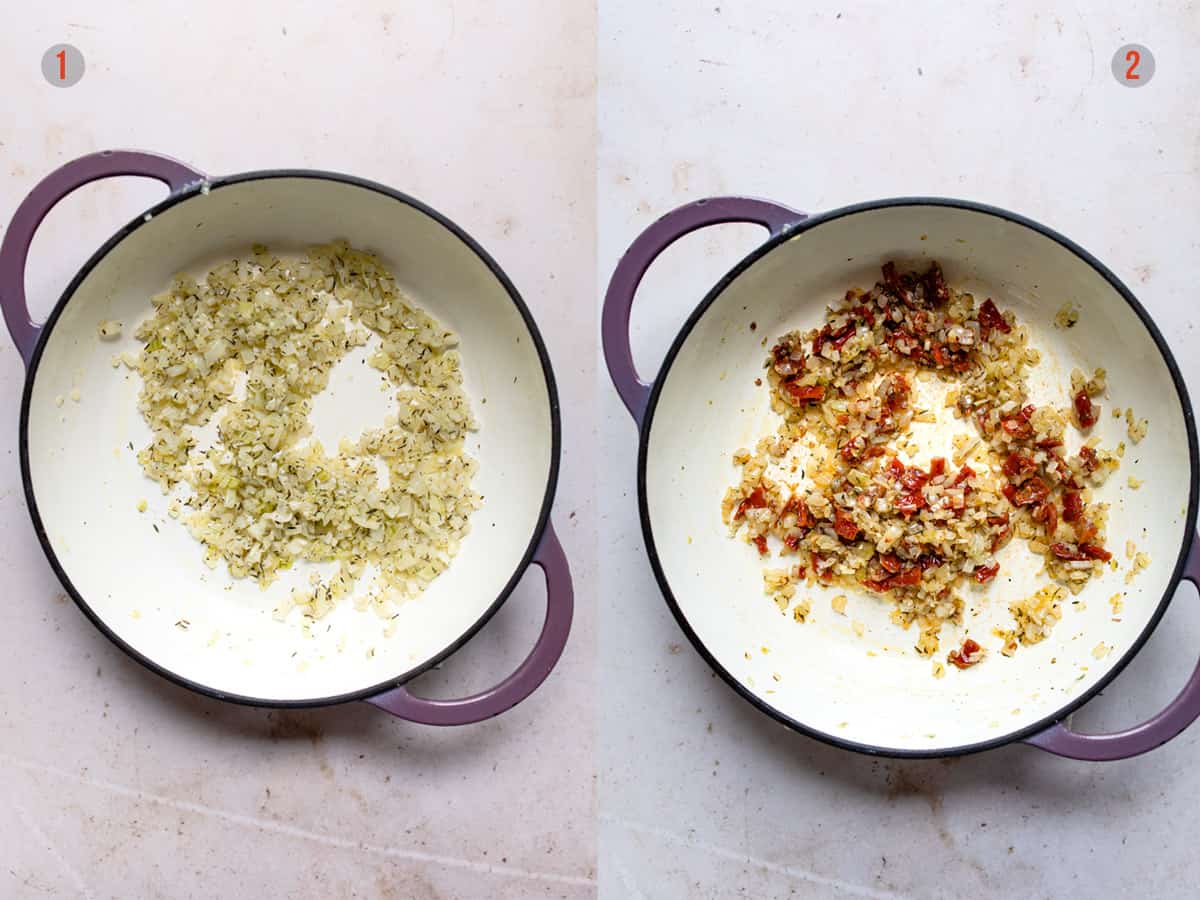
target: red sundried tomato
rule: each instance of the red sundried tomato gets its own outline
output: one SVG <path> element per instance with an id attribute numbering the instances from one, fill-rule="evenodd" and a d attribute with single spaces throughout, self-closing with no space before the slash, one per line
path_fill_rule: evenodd
<path id="1" fill-rule="evenodd" d="M 830 346 L 836 350 L 840 350 L 845 344 L 856 332 L 856 327 L 854 323 L 848 323 L 841 329 L 830 337 Z"/>
<path id="2" fill-rule="evenodd" d="M 852 516 L 839 508 L 835 510 L 835 532 L 842 538 L 848 541 L 852 541 L 856 539 L 860 531 Z"/>
<path id="3" fill-rule="evenodd" d="M 966 669 L 978 663 L 983 655 L 981 646 L 974 639 L 966 638 L 960 649 L 950 651 L 947 657 L 948 661 L 960 669 Z"/>
<path id="4" fill-rule="evenodd" d="M 935 568 L 939 567 L 943 564 L 943 560 L 936 554 L 922 554 L 918 557 L 917 564 L 921 570 L 925 571 L 931 568 Z"/>
<path id="5" fill-rule="evenodd" d="M 1078 520 L 1083 512 L 1085 505 L 1079 492 L 1067 490 L 1063 494 L 1063 519 L 1068 522 L 1074 522 Z"/>
<path id="6" fill-rule="evenodd" d="M 1032 517 L 1035 521 L 1043 523 L 1046 536 L 1053 537 L 1057 528 L 1059 518 L 1057 506 L 1053 502 L 1048 500 L 1041 505 L 1033 512 Z"/>
<path id="7" fill-rule="evenodd" d="M 852 438 L 841 448 L 840 453 L 843 459 L 850 463 L 858 462 L 862 457 L 865 449 L 866 439 L 860 435 Z"/>
<path id="8" fill-rule="evenodd" d="M 948 302 L 950 298 L 949 289 L 945 281 L 940 266 L 934 263 L 925 274 L 922 279 L 925 290 L 925 298 L 932 306 L 940 306 Z"/>
<path id="9" fill-rule="evenodd" d="M 887 466 L 888 473 L 895 479 L 901 478 L 907 469 L 898 457 L 892 457 Z"/>
<path id="10" fill-rule="evenodd" d="M 969 479 L 975 477 L 976 472 L 967 465 L 963 465 L 952 483 L 952 486 L 958 486 Z"/>
<path id="11" fill-rule="evenodd" d="M 809 529 L 815 524 L 815 520 L 805 501 L 793 494 L 785 504 L 781 512 L 781 517 L 791 513 L 795 513 L 797 518 L 796 526 L 803 529 Z"/>
<path id="12" fill-rule="evenodd" d="M 1094 449 L 1085 445 L 1080 447 L 1079 456 L 1085 470 L 1090 473 L 1095 471 L 1099 464 L 1097 455 Z"/>
<path id="13" fill-rule="evenodd" d="M 1005 475 L 1012 479 L 1023 480 L 1037 471 L 1037 465 L 1033 458 L 1018 451 L 1012 451 L 1004 462 L 1002 469 Z"/>
<path id="14" fill-rule="evenodd" d="M 1005 524 L 998 533 L 994 536 L 990 546 L 990 552 L 994 553 L 1009 540 L 1012 534 L 1012 529 L 1010 525 Z"/>
<path id="15" fill-rule="evenodd" d="M 981 584 L 991 581 L 998 573 L 1000 567 L 999 563 L 995 563 L 990 566 L 983 566 L 976 568 L 973 574 L 974 580 Z"/>
<path id="16" fill-rule="evenodd" d="M 1081 516 L 1073 525 L 1075 532 L 1077 542 L 1082 543 L 1090 542 L 1098 533 L 1098 526 L 1085 516 Z"/>
<path id="17" fill-rule="evenodd" d="M 894 574 L 900 571 L 902 564 L 900 558 L 893 553 L 880 555 L 880 564 L 884 570 L 890 574 Z"/>
<path id="18" fill-rule="evenodd" d="M 985 341 L 992 328 L 1007 333 L 1011 332 L 1011 327 L 997 308 L 992 299 L 988 298 L 980 308 L 978 316 Z"/>
<path id="19" fill-rule="evenodd" d="M 923 494 L 919 492 L 912 493 L 901 495 L 896 502 L 896 507 L 905 517 L 910 516 L 928 505 Z"/>
<path id="20" fill-rule="evenodd" d="M 1095 408 L 1085 389 L 1081 389 L 1074 397 L 1074 404 L 1080 426 L 1085 429 L 1093 426 L 1097 420 L 1097 416 Z"/>
<path id="21" fill-rule="evenodd" d="M 1038 476 L 1034 476 L 1017 489 L 1013 501 L 1018 506 L 1031 505 L 1041 503 L 1050 493 L 1050 486 Z"/>
<path id="22" fill-rule="evenodd" d="M 1026 439 L 1032 436 L 1033 429 L 1029 421 L 1018 415 L 1001 419 L 1001 425 L 1004 431 L 1011 437 L 1018 439 Z"/>
<path id="23" fill-rule="evenodd" d="M 869 327 L 874 327 L 876 323 L 876 319 L 875 316 L 868 306 L 861 305 L 853 308 L 852 312 L 864 319 Z"/>
<path id="24" fill-rule="evenodd" d="M 921 580 L 922 574 L 922 569 L 916 565 L 905 569 L 889 578 L 887 582 L 889 588 L 899 586 L 909 586 L 918 584 Z"/>
<path id="25" fill-rule="evenodd" d="M 899 275 L 896 268 L 894 261 L 887 261 L 881 268 L 882 273 L 885 285 L 895 292 L 899 292 L 902 288 Z"/>
<path id="26" fill-rule="evenodd" d="M 825 387 L 821 385 L 800 386 L 794 382 L 789 382 L 781 386 L 793 404 L 823 400 L 825 393 Z"/>
<path id="27" fill-rule="evenodd" d="M 931 477 L 939 477 L 944 475 L 946 471 L 946 459 L 942 457 L 935 457 L 931 459 L 929 472 Z"/>
<path id="28" fill-rule="evenodd" d="M 1079 548 L 1081 553 L 1087 558 L 1106 562 L 1112 559 L 1112 554 L 1103 548 L 1093 544 L 1087 543 L 1082 543 Z"/>
<path id="29" fill-rule="evenodd" d="M 1077 548 L 1073 545 L 1061 542 L 1056 542 L 1051 545 L 1050 549 L 1052 554 L 1060 559 L 1077 561 L 1088 558 Z"/>
<path id="30" fill-rule="evenodd" d="M 758 486 L 745 498 L 738 505 L 733 516 L 733 521 L 738 521 L 743 517 L 747 509 L 763 508 L 767 506 L 767 502 L 763 488 Z"/>
<path id="31" fill-rule="evenodd" d="M 761 535 L 753 538 L 753 542 L 757 548 L 760 555 L 767 555 L 768 551 L 767 542 L 764 536 Z"/>
<path id="32" fill-rule="evenodd" d="M 925 485 L 929 478 L 928 474 L 915 465 L 908 468 L 900 478 L 900 482 L 903 487 L 909 491 L 918 491 Z"/>

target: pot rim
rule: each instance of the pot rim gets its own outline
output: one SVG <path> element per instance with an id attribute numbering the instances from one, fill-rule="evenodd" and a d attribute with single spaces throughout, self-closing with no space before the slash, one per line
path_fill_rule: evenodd
<path id="1" fill-rule="evenodd" d="M 125 654 L 155 674 L 202 695 L 237 704 L 267 708 L 292 709 L 332 706 L 373 697 L 401 686 L 443 662 L 470 641 L 501 608 L 532 563 L 536 549 L 548 523 L 558 480 L 561 450 L 561 417 L 557 388 L 548 352 L 528 306 L 503 269 L 466 230 L 432 207 L 410 195 L 365 178 L 326 170 L 291 168 L 246 171 L 226 176 L 209 176 L 171 194 L 115 232 L 96 250 L 67 286 L 41 328 L 26 371 L 20 410 L 18 441 L 22 486 L 36 535 L 51 566 L 68 594 L 92 624 Z M 370 190 L 417 210 L 437 222 L 474 252 L 505 290 L 524 321 L 540 362 L 546 385 L 551 424 L 551 452 L 550 467 L 536 525 L 521 559 L 494 601 L 475 622 L 446 647 L 417 666 L 371 686 L 331 696 L 283 700 L 262 698 L 220 691 L 180 675 L 129 645 L 93 610 L 73 584 L 50 544 L 35 500 L 29 463 L 28 426 L 33 382 L 47 341 L 58 319 L 82 282 L 112 249 L 139 228 L 153 223 L 159 214 L 180 203 L 209 192 L 242 183 L 280 178 L 298 178 L 336 182 Z"/>
<path id="2" fill-rule="evenodd" d="M 1136 656 L 1160 622 L 1177 591 L 1195 533 L 1198 499 L 1200 495 L 1200 465 L 1195 417 L 1186 386 L 1171 351 L 1150 315 L 1123 282 L 1094 255 L 1062 234 L 1028 217 L 988 204 L 952 198 L 919 195 L 879 199 L 852 204 L 807 217 L 770 238 L 750 252 L 717 283 L 690 314 L 673 341 L 655 377 L 639 433 L 637 481 L 639 516 L 653 573 L 668 606 L 681 629 L 708 665 L 739 695 L 762 712 L 795 731 L 836 747 L 867 755 L 916 759 L 960 756 L 997 748 L 1032 736 L 1048 728 L 1083 706 L 1111 683 Z M 679 353 L 697 323 L 728 286 L 767 254 L 798 235 L 838 219 L 864 212 L 904 206 L 929 206 L 959 209 L 992 216 L 1026 227 L 1048 238 L 1082 260 L 1106 280 L 1136 313 L 1155 343 L 1173 381 L 1182 409 L 1188 440 L 1190 478 L 1184 536 L 1166 591 L 1144 628 L 1115 665 L 1085 692 L 1036 722 L 994 738 L 974 743 L 927 749 L 896 748 L 853 741 L 818 730 L 777 709 L 721 665 L 692 628 L 670 588 L 656 546 L 648 509 L 646 477 L 649 437 L 661 391 Z"/>

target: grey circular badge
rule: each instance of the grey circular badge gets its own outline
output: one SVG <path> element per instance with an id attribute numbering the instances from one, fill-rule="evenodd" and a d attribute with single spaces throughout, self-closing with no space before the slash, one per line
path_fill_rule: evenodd
<path id="1" fill-rule="evenodd" d="M 1144 86 L 1152 79 L 1156 68 L 1154 56 L 1148 48 L 1141 44 L 1132 43 L 1121 46 L 1115 53 L 1112 60 L 1112 72 L 1119 84 L 1134 88 Z"/>
<path id="2" fill-rule="evenodd" d="M 44 53 L 41 63 L 41 69 L 46 81 L 57 87 L 70 87 L 79 82 L 84 75 L 85 67 L 84 57 L 78 48 L 61 42 L 52 46 Z"/>

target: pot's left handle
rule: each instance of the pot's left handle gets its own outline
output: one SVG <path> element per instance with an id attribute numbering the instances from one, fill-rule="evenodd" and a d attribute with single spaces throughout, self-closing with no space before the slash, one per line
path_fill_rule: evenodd
<path id="1" fill-rule="evenodd" d="M 1147 721 L 1121 732 L 1103 735 L 1088 735 L 1075 732 L 1062 722 L 1057 723 L 1024 741 L 1029 744 L 1054 754 L 1074 759 L 1094 761 L 1110 761 L 1133 757 L 1157 748 L 1176 737 L 1200 716 L 1200 665 L 1199 663 L 1183 689 L 1165 709 Z M 1200 591 L 1200 535 L 1195 535 L 1182 577 L 1192 582 Z"/>
<path id="2" fill-rule="evenodd" d="M 154 178 L 168 185 L 172 193 L 205 178 L 204 174 L 168 157 L 146 151 L 99 151 L 66 163 L 39 182 L 17 209 L 0 244 L 0 306 L 10 334 L 27 366 L 31 360 L 42 325 L 32 321 L 25 297 L 25 267 L 29 249 L 37 229 L 50 210 L 64 197 L 85 184 L 105 178 L 128 175 Z"/>
<path id="3" fill-rule="evenodd" d="M 512 674 L 493 688 L 463 699 L 453 700 L 433 700 L 415 696 L 403 685 L 366 701 L 403 719 L 423 724 L 447 726 L 471 724 L 499 715 L 524 700 L 544 682 L 559 660 L 568 638 L 573 614 L 573 588 L 568 561 L 549 521 L 533 558 L 533 563 L 542 569 L 546 579 L 547 607 L 542 631 L 532 651 Z"/>
<path id="4" fill-rule="evenodd" d="M 630 318 L 635 294 L 648 268 L 658 256 L 679 239 L 697 230 L 712 225 L 738 223 L 759 224 L 775 236 L 806 218 L 806 214 L 767 200 L 745 197 L 716 197 L 693 202 L 669 212 L 647 228 L 626 251 L 615 270 L 606 293 L 602 314 L 602 338 L 604 354 L 614 386 L 635 421 L 641 426 L 652 386 L 641 379 L 634 366 L 629 331 Z"/>

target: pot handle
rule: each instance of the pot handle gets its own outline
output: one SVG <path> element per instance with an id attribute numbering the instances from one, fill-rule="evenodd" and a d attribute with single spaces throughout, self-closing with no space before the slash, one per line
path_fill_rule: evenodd
<path id="1" fill-rule="evenodd" d="M 719 197 L 695 201 L 669 212 L 643 231 L 625 253 L 615 269 L 606 293 L 602 314 L 602 339 L 605 358 L 614 386 L 635 421 L 641 425 L 652 387 L 639 377 L 634 365 L 629 333 L 629 325 L 633 301 L 638 287 L 648 268 L 659 255 L 680 238 L 707 226 L 732 223 L 759 224 L 775 236 L 807 218 L 806 214 L 766 200 L 744 197 Z"/>
<path id="2" fill-rule="evenodd" d="M 204 174 L 168 157 L 146 152 L 109 150 L 90 154 L 66 163 L 37 184 L 17 209 L 0 244 L 0 307 L 12 338 L 26 365 L 30 363 L 41 327 L 30 318 L 25 294 L 25 268 L 29 249 L 37 229 L 50 210 L 68 194 L 90 182 L 115 176 L 130 175 L 154 178 L 168 185 L 173 193 L 189 184 L 205 178 Z"/>
<path id="3" fill-rule="evenodd" d="M 533 558 L 533 563 L 543 570 L 547 586 L 547 609 L 542 631 L 532 651 L 513 673 L 493 688 L 463 699 L 453 700 L 435 700 L 416 697 L 403 685 L 371 698 L 367 702 L 403 719 L 427 725 L 463 725 L 478 722 L 501 714 L 527 698 L 545 681 L 561 656 L 569 634 L 573 612 L 573 588 L 568 561 L 549 521 Z"/>
<path id="4" fill-rule="evenodd" d="M 1199 663 L 1183 689 L 1164 710 L 1145 722 L 1121 732 L 1104 735 L 1086 735 L 1073 732 L 1062 722 L 1058 722 L 1036 735 L 1026 738 L 1024 742 L 1054 754 L 1074 759 L 1097 761 L 1119 760 L 1136 756 L 1154 749 L 1175 738 L 1200 716 L 1200 665 Z M 1200 589 L 1200 536 L 1194 538 L 1182 576 Z"/>

